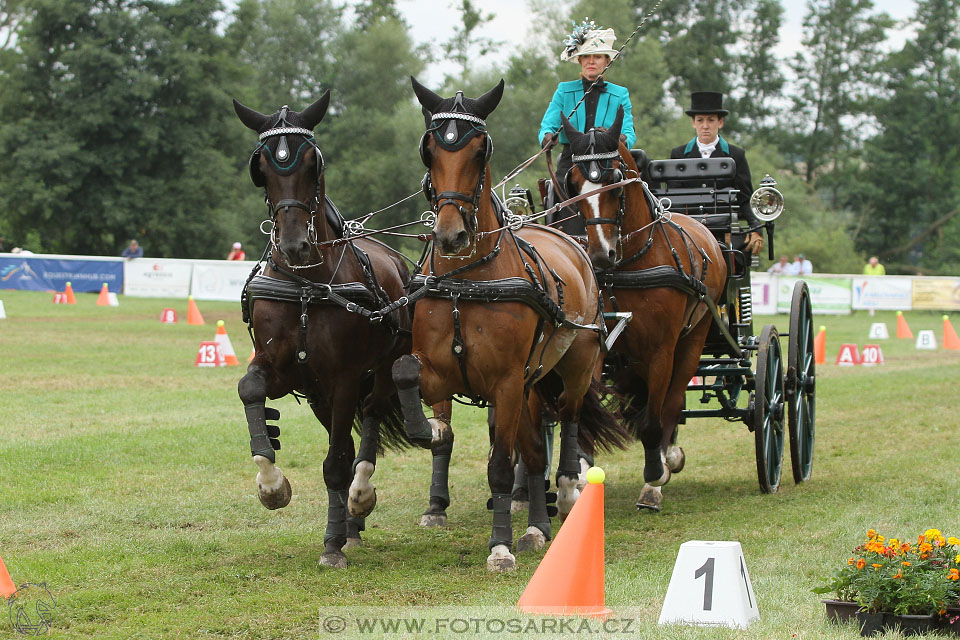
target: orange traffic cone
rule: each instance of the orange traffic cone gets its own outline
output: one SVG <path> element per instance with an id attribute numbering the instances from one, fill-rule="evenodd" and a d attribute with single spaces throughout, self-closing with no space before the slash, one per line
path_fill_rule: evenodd
<path id="1" fill-rule="evenodd" d="M 17 589 L 12 579 L 3 562 L 2 557 L 0 557 L 0 595 L 4 598 L 8 598 L 14 594 L 17 590 Z"/>
<path id="2" fill-rule="evenodd" d="M 960 338 L 949 321 L 948 315 L 943 315 L 943 348 L 945 349 L 960 350 Z"/>
<path id="3" fill-rule="evenodd" d="M 250 355 L 248 359 L 248 362 L 252 361 L 255 358 L 256 354 L 255 347 L 252 347 Z"/>
<path id="4" fill-rule="evenodd" d="M 205 323 L 203 318 L 192 296 L 188 297 L 188 310 L 187 325 L 204 325 Z"/>
<path id="5" fill-rule="evenodd" d="M 601 468 L 593 467 L 587 473 L 588 484 L 574 506 L 517 603 L 519 610 L 533 614 L 566 615 L 584 615 L 592 617 L 605 617 L 612 612 L 605 607 L 604 582 L 604 474 Z"/>
<path id="6" fill-rule="evenodd" d="M 226 331 L 224 321 L 220 320 L 217 323 L 217 329 L 215 337 L 215 341 L 220 345 L 224 355 L 225 365 L 230 366 L 239 365 L 239 362 Z"/>
<path id="7" fill-rule="evenodd" d="M 907 323 L 902 311 L 897 311 L 897 338 L 906 338 L 913 339 L 914 336 Z"/>
<path id="8" fill-rule="evenodd" d="M 825 359 L 826 347 L 825 340 L 826 342 L 825 326 L 820 326 L 818 334 L 815 336 L 814 345 L 815 364 L 825 364 Z"/>
<path id="9" fill-rule="evenodd" d="M 107 283 L 103 283 L 102 287 L 97 300 L 96 304 L 100 306 L 110 306 L 109 292 Z"/>
<path id="10" fill-rule="evenodd" d="M 66 299 L 68 304 L 76 304 L 75 294 L 72 288 L 71 282 L 66 282 L 65 291 Z"/>

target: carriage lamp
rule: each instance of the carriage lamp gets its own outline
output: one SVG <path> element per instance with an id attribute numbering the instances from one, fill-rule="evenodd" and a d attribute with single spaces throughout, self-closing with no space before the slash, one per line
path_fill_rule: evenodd
<path id="1" fill-rule="evenodd" d="M 753 193 L 750 199 L 750 207 L 755 216 L 759 221 L 768 222 L 775 220 L 783 211 L 784 207 L 784 200 L 783 196 L 775 187 L 777 183 L 768 173 L 760 183 L 761 186 Z"/>

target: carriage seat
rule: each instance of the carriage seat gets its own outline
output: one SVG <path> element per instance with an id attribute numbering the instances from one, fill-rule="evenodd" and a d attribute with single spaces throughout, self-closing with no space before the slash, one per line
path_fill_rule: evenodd
<path id="1" fill-rule="evenodd" d="M 686 159 L 655 160 L 648 163 L 647 169 L 652 192 L 660 198 L 670 198 L 672 211 L 686 214 L 702 223 L 716 234 L 738 232 L 737 201 L 738 190 L 729 185 L 736 174 L 736 162 L 731 158 L 684 158 Z"/>

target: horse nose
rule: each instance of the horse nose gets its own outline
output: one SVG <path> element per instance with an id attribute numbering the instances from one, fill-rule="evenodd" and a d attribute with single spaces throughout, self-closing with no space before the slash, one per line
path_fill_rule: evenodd
<path id="1" fill-rule="evenodd" d="M 606 269 L 613 267 L 616 259 L 616 254 L 615 250 L 606 251 L 601 250 L 597 251 L 592 251 L 590 254 L 590 258 L 592 263 L 595 268 Z"/>
<path id="2" fill-rule="evenodd" d="M 464 248 L 469 241 L 469 235 L 466 230 L 462 230 L 457 233 L 455 238 L 454 243 L 458 250 Z"/>

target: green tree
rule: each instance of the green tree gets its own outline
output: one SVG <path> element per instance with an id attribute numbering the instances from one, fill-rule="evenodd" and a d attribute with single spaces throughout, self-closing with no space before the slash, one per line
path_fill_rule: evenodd
<path id="1" fill-rule="evenodd" d="M 139 239 L 149 256 L 211 256 L 221 254 L 223 229 L 231 229 L 233 196 L 228 178 L 236 173 L 231 160 L 220 149 L 228 135 L 223 108 L 229 102 L 221 86 L 232 70 L 225 60 L 215 18 L 220 4 L 214 0 L 169 3 L 143 0 L 32 0 L 25 4 L 29 17 L 18 30 L 18 49 L 0 87 L 0 139 L 9 151 L 0 158 L 0 205 L 6 226 L 13 237 L 37 237 L 38 245 L 30 248 L 57 252 L 116 255 L 131 236 Z"/>
<path id="2" fill-rule="evenodd" d="M 901 50 L 887 57 L 884 66 L 888 77 L 883 97 L 874 103 L 881 132 L 866 145 L 865 166 L 848 188 L 847 200 L 859 213 L 856 236 L 857 245 L 870 254 L 878 254 L 890 272 L 958 273 L 960 266 L 960 148 L 951 141 L 960 124 L 960 5 L 960 0 L 919 0 L 912 22 L 917 33 Z"/>
<path id="3" fill-rule="evenodd" d="M 774 51 L 779 41 L 779 34 L 783 21 L 783 8 L 778 0 L 757 0 L 747 13 L 748 24 L 742 42 L 745 50 L 736 57 L 737 85 L 739 89 L 728 101 L 734 127 L 753 135 L 766 135 L 777 126 L 776 118 L 779 114 L 774 102 L 781 94 L 785 81 L 784 76 L 780 69 L 781 64 Z"/>
<path id="4" fill-rule="evenodd" d="M 855 161 L 865 126 L 871 119 L 868 107 L 873 88 L 879 84 L 880 47 L 893 23 L 887 14 L 873 14 L 873 0 L 810 0 L 804 23 L 803 50 L 796 53 L 791 67 L 796 75 L 797 93 L 793 95 L 794 112 L 800 127 L 794 134 L 792 150 L 802 158 L 808 183 L 829 172 L 822 185 L 835 190 Z"/>
<path id="5" fill-rule="evenodd" d="M 489 54 L 501 43 L 492 39 L 477 35 L 477 30 L 485 24 L 489 23 L 496 15 L 492 13 L 484 13 L 470 0 L 459 0 L 459 3 L 455 5 L 460 16 L 460 23 L 455 29 L 450 39 L 441 46 L 448 59 L 455 61 L 460 67 L 462 75 L 467 75 L 472 67 L 472 63 Z"/>

